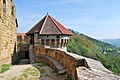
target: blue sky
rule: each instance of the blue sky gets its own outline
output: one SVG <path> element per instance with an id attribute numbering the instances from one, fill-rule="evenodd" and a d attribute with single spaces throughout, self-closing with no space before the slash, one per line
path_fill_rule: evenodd
<path id="1" fill-rule="evenodd" d="M 83 33 L 91 37 L 98 39 L 111 39 L 120 38 L 120 0 L 34 0 L 36 1 L 30 0 L 15 0 L 15 3 L 17 11 L 17 17 L 19 25 L 18 30 L 18 32 L 26 32 L 39 21 L 48 13 L 67 28 L 68 28 L 72 29 L 81 33 Z"/>

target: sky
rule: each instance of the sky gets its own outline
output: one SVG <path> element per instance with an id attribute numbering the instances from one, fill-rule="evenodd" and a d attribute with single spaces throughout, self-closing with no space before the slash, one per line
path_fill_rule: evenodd
<path id="1" fill-rule="evenodd" d="M 21 32 L 26 32 L 30 29 L 39 21 L 48 13 L 64 26 L 69 29 L 72 29 L 79 32 L 87 35 L 94 38 L 99 39 L 113 39 L 120 38 L 120 0 L 34 0 L 13 0 L 15 1 L 16 9 L 16 16 L 18 20 L 18 26 L 19 24 L 18 30 L 19 34 Z"/>

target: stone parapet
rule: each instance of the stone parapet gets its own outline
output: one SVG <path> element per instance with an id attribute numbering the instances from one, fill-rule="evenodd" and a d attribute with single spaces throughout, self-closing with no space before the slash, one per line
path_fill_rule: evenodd
<path id="1" fill-rule="evenodd" d="M 112 73 L 112 72 L 105 68 L 101 63 L 101 62 L 88 58 L 72 53 L 68 52 L 63 51 L 65 50 L 54 48 L 46 48 L 38 46 L 34 46 L 34 53 L 35 57 L 34 58 L 35 62 L 43 62 L 48 63 L 52 68 L 53 66 L 53 70 L 55 68 L 54 61 L 55 60 L 57 60 L 61 65 L 62 63 L 62 67 L 63 65 L 69 75 L 72 77 L 72 80 L 81 80 L 80 75 L 81 77 L 80 72 L 80 70 L 83 71 L 82 69 L 88 70 L 92 72 L 96 71 L 100 72 L 98 71 L 103 72 L 99 74 L 103 75 L 101 74 L 103 73 L 107 73 L 105 74 L 111 75 Z M 48 61 L 50 60 L 46 58 L 46 56 L 50 57 L 50 58 L 54 60 L 52 61 Z M 87 72 L 86 73 L 87 75 Z"/>

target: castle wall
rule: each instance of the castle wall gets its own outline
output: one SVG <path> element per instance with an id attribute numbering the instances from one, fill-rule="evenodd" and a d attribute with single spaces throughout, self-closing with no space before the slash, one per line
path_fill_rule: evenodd
<path id="1" fill-rule="evenodd" d="M 12 63 L 13 60 L 14 62 L 14 55 L 16 55 L 16 48 L 17 50 L 16 45 L 17 40 L 16 33 L 17 33 L 16 30 L 17 32 L 16 27 L 16 19 L 15 12 L 16 14 L 15 7 L 13 0 L 5 0 L 5 4 L 6 10 L 3 10 L 3 0 L 0 0 L 0 11 L 1 15 L 0 20 L 0 64 L 7 63 Z"/>
<path id="2" fill-rule="evenodd" d="M 76 68 L 76 66 L 80 65 L 78 64 L 77 63 L 76 59 L 65 52 L 60 50 L 47 48 L 42 47 L 38 46 L 34 46 L 34 48 L 30 50 L 32 55 L 30 57 L 31 60 L 29 61 L 42 62 L 43 62 L 47 63 L 52 66 L 52 69 L 54 65 L 49 61 L 45 58 L 45 56 L 49 56 L 54 59 L 58 60 L 66 69 L 68 74 L 71 75 L 72 79 L 73 80 L 78 80 Z M 31 62 L 33 63 L 35 62 Z"/>

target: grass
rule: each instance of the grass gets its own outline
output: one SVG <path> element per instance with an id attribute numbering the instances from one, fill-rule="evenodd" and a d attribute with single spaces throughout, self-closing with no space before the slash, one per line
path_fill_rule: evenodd
<path id="1" fill-rule="evenodd" d="M 17 77 L 15 77 L 9 80 L 39 80 L 40 74 L 39 70 L 35 68 L 30 67 L 32 68 L 28 68 L 24 70 L 23 69 L 22 75 L 21 75 Z"/>
<path id="2" fill-rule="evenodd" d="M 36 77 L 30 77 L 26 78 L 22 76 L 18 76 L 20 77 L 15 77 L 9 80 L 40 80 Z"/>
<path id="3" fill-rule="evenodd" d="M 50 72 L 53 73 L 55 75 L 59 75 L 59 74 L 57 69 L 54 69 Z"/>
<path id="4" fill-rule="evenodd" d="M 0 68 L 0 73 L 2 73 L 8 70 L 9 70 L 11 65 L 9 64 L 3 64 Z"/>
<path id="5" fill-rule="evenodd" d="M 23 75 L 24 77 L 31 76 L 40 76 L 40 73 L 38 69 L 32 68 L 28 68 L 23 71 Z"/>

